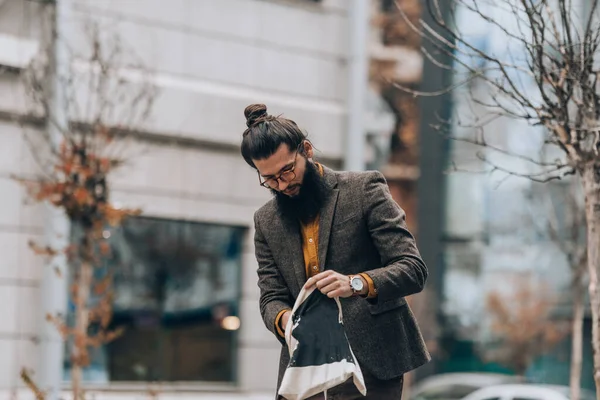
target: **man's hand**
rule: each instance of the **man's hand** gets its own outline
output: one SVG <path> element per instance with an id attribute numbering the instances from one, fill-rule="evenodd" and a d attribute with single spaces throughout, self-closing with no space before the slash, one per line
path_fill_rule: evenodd
<path id="1" fill-rule="evenodd" d="M 331 298 L 338 297 L 345 298 L 353 296 L 353 292 L 349 282 L 349 276 L 341 274 L 332 270 L 327 270 L 308 279 L 304 286 L 307 290 L 314 286 L 324 294 Z M 361 277 L 364 283 L 365 293 L 368 291 L 367 282 Z"/>
<path id="2" fill-rule="evenodd" d="M 285 332 L 287 325 L 289 319 L 291 315 L 291 311 L 287 310 L 289 311 L 285 311 L 283 315 L 281 317 L 281 325 L 282 331 L 284 331 Z"/>

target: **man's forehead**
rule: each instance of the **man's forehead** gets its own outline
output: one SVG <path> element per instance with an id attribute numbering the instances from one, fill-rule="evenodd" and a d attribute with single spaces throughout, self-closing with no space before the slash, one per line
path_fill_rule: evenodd
<path id="1" fill-rule="evenodd" d="M 288 145 L 284 143 L 279 147 L 275 153 L 265 159 L 257 160 L 253 160 L 255 165 L 259 171 L 262 176 L 274 175 L 280 172 L 282 168 L 294 161 L 294 153 L 290 150 Z"/>

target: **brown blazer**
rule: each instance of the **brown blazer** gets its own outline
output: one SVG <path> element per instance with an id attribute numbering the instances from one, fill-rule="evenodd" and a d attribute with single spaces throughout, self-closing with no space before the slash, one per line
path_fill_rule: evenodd
<path id="1" fill-rule="evenodd" d="M 324 167 L 324 178 L 330 191 L 320 215 L 318 247 L 320 270 L 331 269 L 347 275 L 367 272 L 374 282 L 378 295 L 374 300 L 357 297 L 341 299 L 346 333 L 354 353 L 362 368 L 377 378 L 385 380 L 395 378 L 428 362 L 430 358 L 413 314 L 404 297 L 419 292 L 424 288 L 428 271 L 417 249 L 414 238 L 407 229 L 404 212 L 392 198 L 384 177 L 380 172 L 336 172 Z M 255 213 L 255 250 L 258 263 L 258 285 L 260 289 L 260 311 L 266 326 L 283 345 L 281 354 L 278 387 L 288 362 L 289 356 L 283 340 L 277 333 L 274 326 L 276 316 L 284 308 L 291 308 L 306 280 L 299 224 L 281 217 L 276 202 L 272 199 Z"/>

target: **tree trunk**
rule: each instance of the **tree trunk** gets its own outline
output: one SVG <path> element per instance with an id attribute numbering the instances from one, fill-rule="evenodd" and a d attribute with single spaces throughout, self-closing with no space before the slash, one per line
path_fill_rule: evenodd
<path id="1" fill-rule="evenodd" d="M 600 267 L 600 167 L 591 163 L 584 167 L 582 174 L 582 182 L 585 194 L 586 221 L 587 227 L 587 252 L 588 256 L 589 292 L 592 320 L 592 337 L 594 381 L 595 381 L 597 400 L 600 400 L 600 333 L 599 329 L 600 297 L 600 293 L 598 285 L 598 271 Z"/>
<path id="2" fill-rule="evenodd" d="M 92 281 L 93 269 L 89 256 L 92 253 L 89 235 L 86 235 L 82 243 L 81 253 L 83 257 L 79 270 L 76 286 L 75 311 L 75 320 L 74 341 L 72 351 L 72 382 L 73 400 L 80 400 L 83 398 L 82 387 L 82 370 L 84 361 L 87 357 L 87 346 L 89 319 L 88 301 L 90 293 L 90 286 Z"/>
<path id="3" fill-rule="evenodd" d="M 570 375 L 570 384 L 571 400 L 580 400 L 581 371 L 582 367 L 583 330 L 584 306 L 584 288 L 581 269 L 574 271 L 573 284 L 573 310 L 572 333 L 572 345 Z"/>

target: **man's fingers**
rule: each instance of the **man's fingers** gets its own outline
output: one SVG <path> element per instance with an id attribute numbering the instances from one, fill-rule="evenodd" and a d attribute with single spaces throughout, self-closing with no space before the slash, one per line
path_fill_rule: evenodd
<path id="1" fill-rule="evenodd" d="M 329 270 L 327 270 L 313 276 L 308 279 L 304 286 L 305 289 L 309 289 L 320 281 L 326 278 L 332 276 L 335 280 L 335 275 L 334 277 L 335 271 Z"/>
<path id="2" fill-rule="evenodd" d="M 331 270 L 327 270 L 322 272 L 321 272 L 313 276 L 312 279 L 318 280 L 317 281 L 332 275 L 336 274 L 335 271 Z"/>
<path id="3" fill-rule="evenodd" d="M 333 282 L 337 282 L 339 280 L 334 276 L 327 276 L 329 277 L 325 277 L 316 282 L 316 286 L 320 289 L 325 287 L 333 283 Z"/>
<path id="4" fill-rule="evenodd" d="M 306 282 L 304 286 L 305 289 L 310 289 L 313 285 L 314 287 L 314 280 L 313 282 L 312 278 L 309 278 Z"/>
<path id="5" fill-rule="evenodd" d="M 334 291 L 340 288 L 339 282 L 335 281 L 319 289 L 323 294 L 327 294 L 332 291 Z"/>
<path id="6" fill-rule="evenodd" d="M 344 298 L 353 296 L 352 295 L 352 293 L 343 288 L 338 288 L 338 289 L 328 292 L 327 295 L 329 298 L 340 297 Z"/>
<path id="7" fill-rule="evenodd" d="M 350 297 L 352 294 L 350 287 L 347 281 L 347 277 L 333 271 L 329 270 L 318 274 L 308 279 L 304 287 L 308 289 L 314 286 L 322 293 L 331 298 L 338 297 Z"/>

